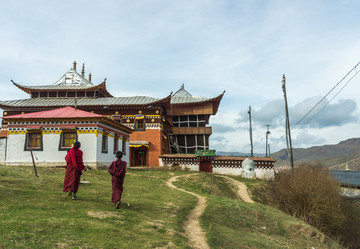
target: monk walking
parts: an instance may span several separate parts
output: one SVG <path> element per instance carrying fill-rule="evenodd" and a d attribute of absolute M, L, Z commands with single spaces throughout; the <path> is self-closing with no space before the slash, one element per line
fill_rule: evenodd
<path fill-rule="evenodd" d="M 80 179 L 83 170 L 87 171 L 85 170 L 88 168 L 84 166 L 83 161 L 83 152 L 80 150 L 81 144 L 79 141 L 76 141 L 73 146 L 69 151 L 66 156 L 65 159 L 67 163 L 66 172 L 64 180 L 64 183 L 63 192 L 68 192 L 70 197 L 71 195 L 73 200 L 77 199 L 76 193 L 77 193 L 79 187 Z"/>
<path fill-rule="evenodd" d="M 121 203 L 121 198 L 123 190 L 123 186 L 126 170 L 126 162 L 121 160 L 122 156 L 122 152 L 118 151 L 117 153 L 116 151 L 116 156 L 117 160 L 112 162 L 108 169 L 108 171 L 112 176 L 112 191 L 113 189 L 112 196 L 112 202 L 116 204 L 115 205 L 116 209 L 118 209 Z"/>

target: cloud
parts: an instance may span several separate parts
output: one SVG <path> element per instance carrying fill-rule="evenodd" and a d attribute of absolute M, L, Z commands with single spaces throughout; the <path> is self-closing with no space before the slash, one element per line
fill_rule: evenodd
<path fill-rule="evenodd" d="M 223 124 L 216 123 L 218 124 L 212 124 L 212 129 L 214 133 L 227 133 L 236 131 L 237 129 L 236 127 Z"/>
<path fill-rule="evenodd" d="M 357 122 L 358 118 L 354 114 L 357 109 L 357 103 L 353 100 L 348 99 L 346 100 L 339 100 L 338 103 L 333 104 L 329 104 L 324 110 L 309 123 L 309 126 L 312 127 L 321 128 L 331 126 L 339 126 L 350 123 Z"/>
<path fill-rule="evenodd" d="M 225 136 L 211 136 L 211 141 L 215 143 L 219 143 L 220 142 L 224 143 L 228 142 L 228 141 Z"/>
<path fill-rule="evenodd" d="M 292 144 L 294 148 L 299 147 L 309 147 L 315 145 L 322 144 L 326 142 L 326 140 L 322 137 L 314 135 L 311 134 L 306 131 L 302 131 L 301 133 L 297 134 L 295 138 L 293 139 L 292 140 Z"/>
<path fill-rule="evenodd" d="M 259 125 L 264 126 L 262 125 L 270 124 L 273 126 L 278 126 L 283 124 L 284 116 L 284 102 L 280 99 L 276 99 L 278 100 L 274 100 L 267 103 L 259 109 L 252 108 L 251 112 L 252 124 L 255 125 Z M 241 123 L 246 122 L 248 122 L 249 117 L 247 112 L 242 112 L 238 114 L 240 115 L 240 117 L 237 121 Z"/>
<path fill-rule="evenodd" d="M 308 98 L 292 107 L 289 107 L 290 122 L 293 129 L 296 124 L 296 129 L 303 128 L 322 128 L 330 126 L 340 126 L 357 121 L 359 119 L 355 116 L 357 109 L 357 103 L 351 99 L 345 99 L 339 100 L 337 103 L 325 105 L 329 102 L 326 98 L 319 104 L 307 116 L 307 114 L 319 101 L 323 97 L 317 96 L 314 97 Z M 280 99 L 274 100 L 267 103 L 259 109 L 252 108 L 252 122 L 254 126 L 263 126 L 269 124 L 274 128 L 285 126 L 285 112 L 284 101 Z M 241 123 L 248 122 L 248 114 L 244 112 L 240 112 L 237 121 Z M 301 122 L 297 124 L 300 120 Z"/>

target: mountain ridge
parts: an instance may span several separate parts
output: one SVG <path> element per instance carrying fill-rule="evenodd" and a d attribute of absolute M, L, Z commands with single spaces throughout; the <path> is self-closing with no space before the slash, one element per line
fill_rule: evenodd
<path fill-rule="evenodd" d="M 332 169 L 345 169 L 346 162 L 349 162 L 350 168 L 352 170 L 360 170 L 360 138 L 352 138 L 342 141 L 337 144 L 324 145 L 320 146 L 314 146 L 307 148 L 293 148 L 293 152 L 294 162 L 295 165 L 304 162 L 320 162 L 324 164 L 324 166 L 328 167 Z M 271 154 L 271 157 L 276 160 L 275 166 L 284 166 L 289 165 L 289 160 L 286 148 L 279 151 Z"/>

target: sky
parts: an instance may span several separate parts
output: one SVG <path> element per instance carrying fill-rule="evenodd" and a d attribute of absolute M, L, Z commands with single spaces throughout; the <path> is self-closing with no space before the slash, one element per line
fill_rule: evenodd
<path fill-rule="evenodd" d="M 291 127 L 292 146 L 296 148 L 306 148 L 319 145 L 334 144 L 347 139 L 359 136 L 360 75 L 355 74 L 360 68 L 353 69 L 360 60 L 360 29 L 359 20 L 360 2 L 349 0 L 308 0 L 300 1 L 278 0 L 271 1 L 243 0 L 137 0 L 132 1 L 114 0 L 90 1 L 2 0 L 0 11 L 0 100 L 22 99 L 30 97 L 13 85 L 10 80 L 28 86 L 52 84 L 71 68 L 74 60 L 78 61 L 78 70 L 85 62 L 85 74 L 92 73 L 92 83 L 99 84 L 107 77 L 107 89 L 114 96 L 148 96 L 162 98 L 179 89 L 183 83 L 186 90 L 194 96 L 205 97 L 215 97 L 226 91 L 216 115 L 211 117 L 209 125 L 213 127 L 213 133 L 210 139 L 210 150 L 250 153 L 250 143 L 248 110 L 251 105 L 252 132 L 254 153 L 266 153 L 266 125 L 270 125 L 269 144 L 271 153 L 286 148 L 285 131 L 285 104 L 282 86 L 282 78 L 285 73 L 287 97 Z M 321 99 L 323 99 L 309 115 L 297 124 Z M 350 72 L 346 79 L 340 80 Z"/>

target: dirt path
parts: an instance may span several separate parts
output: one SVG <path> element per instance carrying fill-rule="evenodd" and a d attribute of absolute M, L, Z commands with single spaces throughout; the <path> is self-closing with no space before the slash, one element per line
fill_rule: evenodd
<path fill-rule="evenodd" d="M 178 177 L 188 177 L 192 175 L 185 175 L 183 176 L 176 176 L 169 179 L 166 183 L 168 187 L 190 194 L 196 196 L 198 200 L 196 207 L 190 213 L 187 220 L 184 225 L 184 229 L 186 234 L 189 239 L 189 246 L 196 249 L 210 249 L 209 245 L 207 244 L 205 232 L 201 228 L 199 220 L 205 209 L 206 205 L 206 198 L 199 195 L 195 193 L 184 190 L 177 187 L 172 184 Z"/>
<path fill-rule="evenodd" d="M 250 203 L 254 203 L 254 202 L 250 197 L 248 193 L 246 185 L 244 183 L 237 181 L 230 177 L 222 175 L 219 175 L 219 177 L 223 177 L 224 178 L 229 182 L 237 187 L 238 191 L 237 193 L 239 197 L 245 201 L 246 202 Z"/>

